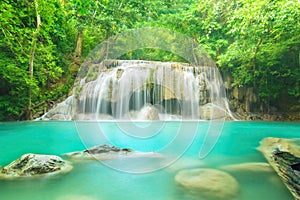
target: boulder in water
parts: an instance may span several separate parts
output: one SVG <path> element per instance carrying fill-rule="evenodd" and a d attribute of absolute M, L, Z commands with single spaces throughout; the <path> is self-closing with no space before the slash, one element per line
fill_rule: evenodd
<path fill-rule="evenodd" d="M 121 148 L 105 144 L 104 145 L 96 146 L 90 148 L 82 151 L 78 151 L 65 154 L 64 155 L 74 159 L 90 159 L 107 160 L 121 158 L 128 158 L 149 157 L 161 157 L 161 155 L 153 152 L 138 152 L 128 148 Z"/>
<path fill-rule="evenodd" d="M 47 155 L 33 154 L 29 153 L 31 154 L 25 154 L 23 155 L 18 159 L 14 161 L 0 170 L 0 178 L 10 178 L 27 177 L 42 176 L 40 175 L 54 174 L 71 171 L 72 167 L 70 164 L 59 157 L 54 155 Z"/>
<path fill-rule="evenodd" d="M 298 139 L 293 139 L 275 138 L 269 137 L 271 138 L 266 138 L 261 141 L 259 149 L 279 176 L 295 198 L 296 199 L 300 199 L 300 148 L 299 144 L 300 140 Z"/>
<path fill-rule="evenodd" d="M 158 109 L 151 105 L 146 105 L 148 106 L 144 106 L 140 111 L 138 115 L 138 119 L 143 120 L 159 120 L 159 113 Z"/>
<path fill-rule="evenodd" d="M 260 141 L 260 145 L 258 148 L 258 150 L 262 152 L 267 158 L 275 151 L 278 150 L 282 151 L 289 152 L 294 155 L 298 157 L 300 157 L 300 139 L 291 139 L 279 138 L 267 137 L 269 138 L 264 138 L 264 139 Z"/>
<path fill-rule="evenodd" d="M 233 199 L 238 196 L 239 189 L 239 185 L 237 181 L 230 175 L 222 171 L 213 169 L 199 168 L 195 168 L 197 169 L 193 169 L 183 170 L 178 172 L 175 177 L 175 181 L 185 188 L 189 192 L 195 195 L 205 199 L 212 200 L 222 200 Z"/>

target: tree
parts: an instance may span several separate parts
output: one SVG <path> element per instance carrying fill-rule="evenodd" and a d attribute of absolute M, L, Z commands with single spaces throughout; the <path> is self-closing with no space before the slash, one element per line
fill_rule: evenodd
<path fill-rule="evenodd" d="M 286 88 L 288 92 L 283 94 L 287 97 L 299 98 L 299 69 L 300 31 L 300 26 L 299 21 L 300 17 L 299 2 L 295 0 L 294 1 L 284 0 L 273 0 L 275 1 L 264 0 L 259 2 L 252 0 L 240 0 L 238 8 L 233 13 L 228 22 L 229 30 L 227 35 L 233 39 L 225 54 L 222 55 L 219 64 L 226 70 L 231 71 L 234 77 L 234 85 L 240 86 L 252 86 L 258 90 L 258 94 L 265 103 L 269 103 L 270 99 L 272 99 L 271 103 L 278 103 L 279 97 Z"/>
<path fill-rule="evenodd" d="M 4 112 L 0 118 L 33 119 L 34 106 L 44 101 L 45 96 L 44 91 L 46 88 L 51 86 L 52 82 L 60 77 L 63 71 L 57 64 L 58 60 L 56 49 L 57 46 L 53 43 L 53 38 L 57 31 L 56 27 L 57 19 L 55 15 L 60 6 L 57 1 L 42 1 L 38 0 L 28 1 L 12 1 L 8 0 L 3 2 L 0 15 L 0 41 L 1 57 L 9 58 L 0 61 L 0 79 L 6 84 L 5 91 L 1 97 L 1 101 L 0 106 Z"/>

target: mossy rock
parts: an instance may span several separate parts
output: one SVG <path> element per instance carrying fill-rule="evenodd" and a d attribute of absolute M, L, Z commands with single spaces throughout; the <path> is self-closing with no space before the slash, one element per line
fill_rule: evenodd
<path fill-rule="evenodd" d="M 48 155 L 34 154 L 28 153 L 30 154 L 25 154 L 23 155 L 18 159 L 12 162 L 0 170 L 0 178 L 9 179 L 15 178 L 30 177 L 36 177 L 41 176 L 61 173 L 65 173 L 71 170 L 72 169 L 72 165 L 66 161 L 59 157 L 54 155 Z"/>

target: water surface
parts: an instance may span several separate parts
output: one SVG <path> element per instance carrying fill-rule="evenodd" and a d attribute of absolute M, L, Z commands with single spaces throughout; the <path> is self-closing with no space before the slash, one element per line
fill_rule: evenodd
<path fill-rule="evenodd" d="M 174 180 L 175 173 L 180 169 L 196 167 L 213 168 L 218 169 L 225 165 L 249 162 L 266 162 L 263 156 L 256 149 L 261 139 L 267 137 L 299 138 L 300 123 L 250 122 L 225 122 L 221 135 L 213 149 L 204 159 L 199 159 L 199 151 L 204 144 L 205 135 L 209 126 L 209 122 L 203 121 L 197 123 L 197 131 L 193 133 L 193 128 L 187 129 L 189 122 L 156 122 L 152 127 L 155 134 L 142 133 L 140 138 L 137 134 L 124 133 L 124 128 L 132 126 L 147 127 L 147 122 L 139 122 L 133 125 L 129 122 L 116 123 L 112 122 L 72 122 L 22 122 L 0 123 L 0 165 L 4 166 L 26 153 L 51 154 L 60 155 L 68 152 L 82 150 L 88 147 L 108 142 L 121 147 L 127 147 L 142 151 L 161 151 L 169 145 L 178 137 L 180 127 L 184 126 L 184 136 L 181 141 L 193 139 L 183 151 L 180 145 L 172 151 L 174 157 L 179 156 L 178 160 L 169 166 L 153 172 L 137 174 L 127 173 L 109 167 L 98 161 L 73 162 L 74 168 L 70 173 L 56 176 L 27 180 L 0 180 L 0 199 L 43 200 L 77 199 L 103 199 L 108 200 L 121 199 L 125 200 L 138 199 L 159 199 L 163 200 L 200 199 L 185 192 Z M 240 192 L 238 196 L 238 200 L 268 199 L 279 200 L 288 200 L 293 198 L 275 173 L 263 176 L 253 173 L 247 174 L 233 174 L 241 186 Z M 119 163 L 130 167 L 144 167 L 127 160 Z"/>

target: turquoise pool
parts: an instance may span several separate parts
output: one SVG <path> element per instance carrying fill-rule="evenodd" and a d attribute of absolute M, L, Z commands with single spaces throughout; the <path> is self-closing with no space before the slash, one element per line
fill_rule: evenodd
<path fill-rule="evenodd" d="M 165 165 L 157 165 L 161 168 L 154 171 L 150 166 L 148 173 L 129 173 L 124 171 L 134 168 L 140 170 L 144 167 L 155 165 L 155 161 L 142 165 L 130 163 L 130 159 L 123 162 L 113 163 L 103 163 L 96 160 L 80 162 L 73 162 L 74 169 L 68 174 L 25 180 L 0 180 L 0 199 L 33 200 L 44 200 L 87 199 L 111 200 L 120 199 L 125 200 L 140 199 L 145 200 L 152 199 L 163 200 L 202 199 L 186 192 L 173 180 L 179 169 L 198 167 L 219 169 L 226 165 L 250 162 L 266 162 L 261 153 L 256 150 L 260 140 L 266 137 L 300 138 L 300 123 L 250 122 L 225 122 L 220 136 L 211 152 L 205 158 L 199 159 L 199 152 L 204 143 L 211 141 L 205 139 L 205 135 L 211 123 L 205 121 L 195 122 L 152 122 L 153 134 L 143 132 L 144 128 L 149 126 L 149 122 L 138 122 L 134 124 L 130 122 L 61 122 L 50 121 L 48 122 L 22 122 L 0 123 L 0 165 L 4 166 L 26 153 L 50 154 L 61 155 L 68 152 L 82 150 L 88 147 L 109 142 L 114 145 L 121 147 L 128 147 L 140 151 L 159 151 L 177 159 Z M 253 173 L 239 174 L 234 175 L 240 186 L 240 191 L 237 199 L 242 200 L 264 199 L 281 200 L 288 200 L 293 198 L 275 173 L 262 176 Z M 139 138 L 137 133 L 131 134 L 123 130 L 131 126 L 137 126 L 141 134 Z M 172 144 L 176 139 L 178 136 L 184 145 Z M 166 147 L 172 147 L 172 150 L 164 151 Z M 111 166 L 123 165 L 118 168 Z M 178 132 L 185 132 L 179 136 Z"/>

